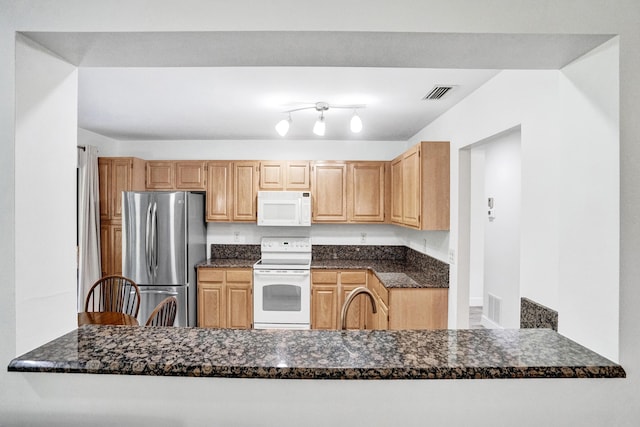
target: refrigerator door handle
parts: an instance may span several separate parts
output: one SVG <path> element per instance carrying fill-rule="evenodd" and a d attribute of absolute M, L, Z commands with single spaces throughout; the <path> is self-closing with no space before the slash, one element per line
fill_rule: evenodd
<path fill-rule="evenodd" d="M 142 293 L 140 294 L 165 294 L 171 296 L 177 296 L 179 292 L 160 290 L 145 290 L 140 292 Z"/>
<path fill-rule="evenodd" d="M 145 228 L 145 251 L 146 267 L 150 276 L 152 275 L 152 241 L 151 230 L 152 226 L 151 222 L 152 212 L 152 204 L 149 204 L 147 208 Z"/>
<path fill-rule="evenodd" d="M 157 248 L 157 243 L 158 245 L 157 238 L 158 235 L 157 230 L 157 206 L 156 202 L 153 203 L 152 222 L 152 231 L 151 229 L 152 236 L 151 241 L 152 239 L 152 262 L 150 267 L 152 272 L 152 276 L 155 284 L 157 273 L 158 265 L 158 261 L 157 257 L 158 253 Z"/>

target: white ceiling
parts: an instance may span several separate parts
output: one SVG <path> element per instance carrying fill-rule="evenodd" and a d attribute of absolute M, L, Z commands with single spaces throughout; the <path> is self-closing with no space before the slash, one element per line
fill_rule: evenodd
<path fill-rule="evenodd" d="M 503 69 L 558 69 L 609 39 L 602 35 L 528 35 L 403 33 L 286 32 L 69 33 L 25 33 L 25 35 L 70 62 L 79 66 L 79 127 L 121 140 L 154 139 L 280 139 L 274 128 L 275 123 L 286 116 L 282 111 L 322 101 L 332 104 L 367 104 L 359 113 L 365 126 L 361 134 L 353 134 L 347 129 L 352 110 L 331 109 L 325 113 L 328 134 L 321 138 L 310 132 L 318 113 L 312 109 L 292 113 L 293 121 L 287 139 L 323 139 L 406 140 Z M 438 101 L 422 101 L 423 97 L 436 85 L 455 85 L 455 89 Z"/>

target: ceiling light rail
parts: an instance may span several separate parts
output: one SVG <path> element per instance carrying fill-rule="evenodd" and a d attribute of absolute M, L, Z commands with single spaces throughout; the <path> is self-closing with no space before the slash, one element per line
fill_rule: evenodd
<path fill-rule="evenodd" d="M 276 124 L 275 128 L 279 135 L 284 137 L 288 132 L 292 122 L 291 113 L 309 109 L 314 109 L 321 114 L 316 121 L 313 128 L 313 133 L 319 136 L 325 136 L 326 124 L 324 114 L 327 111 L 331 108 L 349 109 L 353 109 L 353 114 L 350 123 L 350 128 L 353 133 L 360 133 L 363 127 L 362 121 L 357 111 L 360 109 L 366 108 L 366 104 L 353 104 L 349 105 L 337 104 L 330 104 L 326 102 L 316 102 L 306 106 L 283 111 L 282 113 L 287 114 L 287 118 L 281 120 Z"/>

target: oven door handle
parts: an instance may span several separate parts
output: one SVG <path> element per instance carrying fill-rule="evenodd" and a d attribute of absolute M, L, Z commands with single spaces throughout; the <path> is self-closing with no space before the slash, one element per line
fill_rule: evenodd
<path fill-rule="evenodd" d="M 271 276 L 277 275 L 280 276 L 310 276 L 310 270 L 254 270 L 254 274 L 258 275 Z"/>

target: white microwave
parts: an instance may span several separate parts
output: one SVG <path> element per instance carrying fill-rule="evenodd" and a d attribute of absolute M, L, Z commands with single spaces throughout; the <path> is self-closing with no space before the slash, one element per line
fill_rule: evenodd
<path fill-rule="evenodd" d="M 257 225 L 262 226 L 311 226 L 311 196 L 309 191 L 258 191 Z"/>

